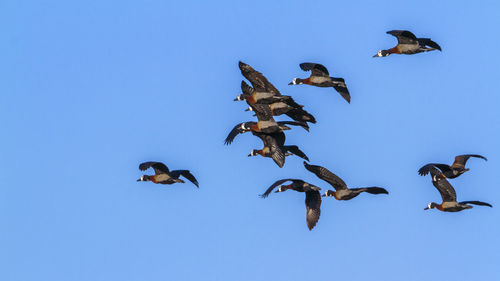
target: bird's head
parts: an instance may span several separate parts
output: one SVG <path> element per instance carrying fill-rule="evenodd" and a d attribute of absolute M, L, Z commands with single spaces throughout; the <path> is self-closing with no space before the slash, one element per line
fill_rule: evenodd
<path fill-rule="evenodd" d="M 428 204 L 426 208 L 423 209 L 425 210 L 432 209 L 437 207 L 439 205 L 436 203 L 432 202 Z"/>
<path fill-rule="evenodd" d="M 283 192 L 291 188 L 292 186 L 292 184 L 288 185 L 281 185 L 275 192 L 275 193 L 282 192 Z"/>
<path fill-rule="evenodd" d="M 253 149 L 248 156 L 248 157 L 252 156 L 256 156 L 260 154 L 260 150 L 257 150 Z"/>
<path fill-rule="evenodd" d="M 331 190 L 327 190 L 323 196 L 321 197 L 333 197 L 335 192 Z"/>
<path fill-rule="evenodd" d="M 245 100 L 245 95 L 244 94 L 240 94 L 233 100 L 236 101 L 240 101 Z"/>
<path fill-rule="evenodd" d="M 287 85 L 298 85 L 303 84 L 303 79 L 299 78 L 295 78 Z"/>
<path fill-rule="evenodd" d="M 390 53 L 388 50 L 379 50 L 377 54 L 372 57 L 385 57 L 391 54 Z"/>
<path fill-rule="evenodd" d="M 149 181 L 149 176 L 148 175 L 144 175 L 136 181 L 139 181 L 137 182 L 142 181 Z"/>

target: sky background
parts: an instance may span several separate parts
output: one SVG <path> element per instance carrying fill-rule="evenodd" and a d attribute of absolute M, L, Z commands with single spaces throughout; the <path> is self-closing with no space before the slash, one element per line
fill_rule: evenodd
<path fill-rule="evenodd" d="M 496 1 L 405 1 L 410 3 L 387 1 L 214 1 L 5 1 L 0 2 L 0 118 L 2 125 L 0 160 L 0 279 L 5 281 L 72 280 L 335 280 L 500 280 L 500 177 L 499 54 L 500 4 Z M 239 59 L 263 73 L 283 94 L 292 96 L 319 120 L 308 133 L 297 127 L 287 133 L 287 144 L 298 144 L 314 164 L 325 166 L 345 180 L 349 187 L 382 186 L 390 192 L 389 196 L 364 194 L 350 201 L 323 200 L 321 219 L 312 232 L 306 228 L 304 194 L 291 191 L 262 198 L 257 197 L 279 178 L 301 178 L 326 190 L 331 187 L 304 169 L 300 157 L 288 157 L 282 170 L 269 158 L 247 157 L 251 149 L 261 149 L 261 140 L 249 134 L 240 135 L 230 147 L 222 144 L 233 125 L 253 119 L 244 102 L 232 101 L 240 91 Z M 427 162 L 452 163 L 456 154 L 479 153 L 490 160 L 472 159 L 467 163 L 471 171 L 452 181 L 460 200 L 480 200 L 494 204 L 494 209 L 479 206 L 456 214 L 423 209 L 429 202 L 441 200 L 429 177 L 420 177 L 416 171 Z M 301 62 L 323 63 L 334 77 L 344 77 L 353 98 L 349 105 L 333 89 L 286 85 L 295 77 L 309 76 L 298 67 Z M 410 56 L 394 55 L 384 58 L 371 58 L 379 50 L 393 47 L 397 40 L 384 32 L 394 29 L 408 29 L 420 37 L 432 37 L 444 50 Z M 189 183 L 169 186 L 135 182 L 143 174 L 137 167 L 143 161 L 162 161 L 172 169 L 190 169 L 200 182 L 199 190 Z"/>

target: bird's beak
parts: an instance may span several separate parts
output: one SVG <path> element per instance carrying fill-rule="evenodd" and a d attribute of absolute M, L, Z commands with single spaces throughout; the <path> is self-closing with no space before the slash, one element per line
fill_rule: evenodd
<path fill-rule="evenodd" d="M 248 108 L 243 111 L 250 111 L 250 108 Z"/>
<path fill-rule="evenodd" d="M 238 100 L 240 99 L 236 98 L 232 101 L 240 101 Z"/>
<path fill-rule="evenodd" d="M 140 182 L 141 180 L 142 179 L 137 179 L 137 182 Z"/>
<path fill-rule="evenodd" d="M 373 56 L 373 58 L 378 57 L 378 54 L 377 54 Z"/>
<path fill-rule="evenodd" d="M 326 197 L 326 194 L 323 194 L 322 197 Z"/>
<path fill-rule="evenodd" d="M 426 207 L 425 209 L 424 207 L 424 210 L 428 210 L 429 208 L 430 207 Z"/>
<path fill-rule="evenodd" d="M 287 85 L 294 85 L 293 82 L 291 82 Z"/>
<path fill-rule="evenodd" d="M 253 156 L 250 154 L 248 154 L 248 157 Z"/>

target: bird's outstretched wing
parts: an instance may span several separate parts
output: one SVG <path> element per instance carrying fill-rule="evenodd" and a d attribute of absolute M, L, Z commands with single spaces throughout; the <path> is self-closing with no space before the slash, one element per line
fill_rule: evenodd
<path fill-rule="evenodd" d="M 385 33 L 395 36 L 398 40 L 398 44 L 418 44 L 418 41 L 416 37 L 412 32 L 405 30 L 392 30 Z"/>
<path fill-rule="evenodd" d="M 287 146 L 283 146 L 283 150 L 287 151 L 307 161 L 309 161 L 309 159 L 305 153 L 300 150 L 298 146 L 294 145 L 289 145 Z"/>
<path fill-rule="evenodd" d="M 327 169 L 323 167 L 315 165 L 310 165 L 304 161 L 304 165 L 307 170 L 313 173 L 319 178 L 327 182 L 331 185 L 338 191 L 338 190 L 347 189 L 347 186 L 343 180 L 333 173 Z"/>
<path fill-rule="evenodd" d="M 230 145 L 234 140 L 237 135 L 240 134 L 244 133 L 249 131 L 250 126 L 253 124 L 255 124 L 255 122 L 243 122 L 245 123 L 240 123 L 235 126 L 230 132 L 226 138 L 224 144 L 226 145 Z"/>
<path fill-rule="evenodd" d="M 282 179 L 277 181 L 270 186 L 264 193 L 260 195 L 260 197 L 265 198 L 272 192 L 274 188 L 288 181 L 297 182 L 297 181 L 301 181 L 303 180 L 296 179 L 292 179 L 288 178 L 290 179 Z"/>
<path fill-rule="evenodd" d="M 310 190 L 305 192 L 306 194 L 305 202 L 306 208 L 306 219 L 309 230 L 312 230 L 315 226 L 319 219 L 321 211 L 320 206 L 321 208 L 321 196 L 319 191 L 315 190 Z"/>
<path fill-rule="evenodd" d="M 156 162 L 152 161 L 148 162 L 141 163 L 138 168 L 142 171 L 144 171 L 151 167 L 154 169 L 156 175 L 157 174 L 168 174 L 169 172 L 169 171 L 168 167 L 164 164 L 160 162 Z"/>
<path fill-rule="evenodd" d="M 485 202 L 477 201 L 461 201 L 463 202 L 459 202 L 459 204 L 471 204 L 483 206 L 494 207 L 490 204 Z"/>
<path fill-rule="evenodd" d="M 466 154 L 464 155 L 460 155 L 456 156 L 454 162 L 451 167 L 454 168 L 465 168 L 465 165 L 467 161 L 470 157 L 480 158 L 485 160 L 486 162 L 487 160 L 487 158 L 483 156 L 475 154 Z"/>
<path fill-rule="evenodd" d="M 250 66 L 240 61 L 239 63 L 239 67 L 243 76 L 250 81 L 250 82 L 255 90 L 259 92 L 269 92 L 277 96 L 281 96 L 280 92 L 263 76 L 263 74 L 255 70 Z"/>
<path fill-rule="evenodd" d="M 345 83 L 345 80 L 342 78 L 332 78 L 333 82 L 334 82 L 334 86 L 333 87 L 349 104 L 351 99 L 350 94 Z"/>
<path fill-rule="evenodd" d="M 418 38 L 418 41 L 421 46 L 427 46 L 437 50 L 442 51 L 440 46 L 437 43 L 433 41 L 429 38 Z"/>
<path fill-rule="evenodd" d="M 445 164 L 430 163 L 421 167 L 418 171 L 419 175 L 423 176 L 427 175 L 430 171 L 432 167 L 434 167 L 440 169 L 443 173 L 451 171 L 450 166 Z"/>
<path fill-rule="evenodd" d="M 170 172 L 171 177 L 174 178 L 179 178 L 181 175 L 187 179 L 191 182 L 198 187 L 199 187 L 198 181 L 196 179 L 191 173 L 189 170 L 174 170 Z"/>
<path fill-rule="evenodd" d="M 329 77 L 329 73 L 326 67 L 320 64 L 314 63 L 301 63 L 300 66 L 301 69 L 305 71 L 312 71 L 311 76 L 318 76 L 325 77 Z"/>
<path fill-rule="evenodd" d="M 359 190 L 361 192 L 366 192 L 372 194 L 389 194 L 387 190 L 383 188 L 379 187 L 364 187 L 360 188 L 352 188 L 350 189 L 355 191 Z"/>
<path fill-rule="evenodd" d="M 307 123 L 306 122 L 296 121 L 280 121 L 276 123 L 279 125 L 287 125 L 300 126 L 307 131 L 309 131 L 309 127 Z"/>
<path fill-rule="evenodd" d="M 456 193 L 454 189 L 451 184 L 447 181 L 446 177 L 436 168 L 432 167 L 430 171 L 432 178 L 432 182 L 433 184 L 440 193 L 442 198 L 443 203 L 444 202 L 456 202 Z"/>

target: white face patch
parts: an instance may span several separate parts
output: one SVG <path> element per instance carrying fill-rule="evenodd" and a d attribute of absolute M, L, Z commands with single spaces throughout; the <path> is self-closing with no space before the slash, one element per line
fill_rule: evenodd
<path fill-rule="evenodd" d="M 432 203 L 429 203 L 427 207 L 427 208 L 431 209 L 431 207 Z"/>
<path fill-rule="evenodd" d="M 144 176 L 145 175 L 141 176 L 140 180 L 143 181 L 144 181 Z"/>
<path fill-rule="evenodd" d="M 249 111 L 253 111 L 252 107 L 249 106 L 248 109 Z"/>
<path fill-rule="evenodd" d="M 245 123 L 242 123 L 240 127 L 240 128 L 244 130 L 245 128 Z"/>

